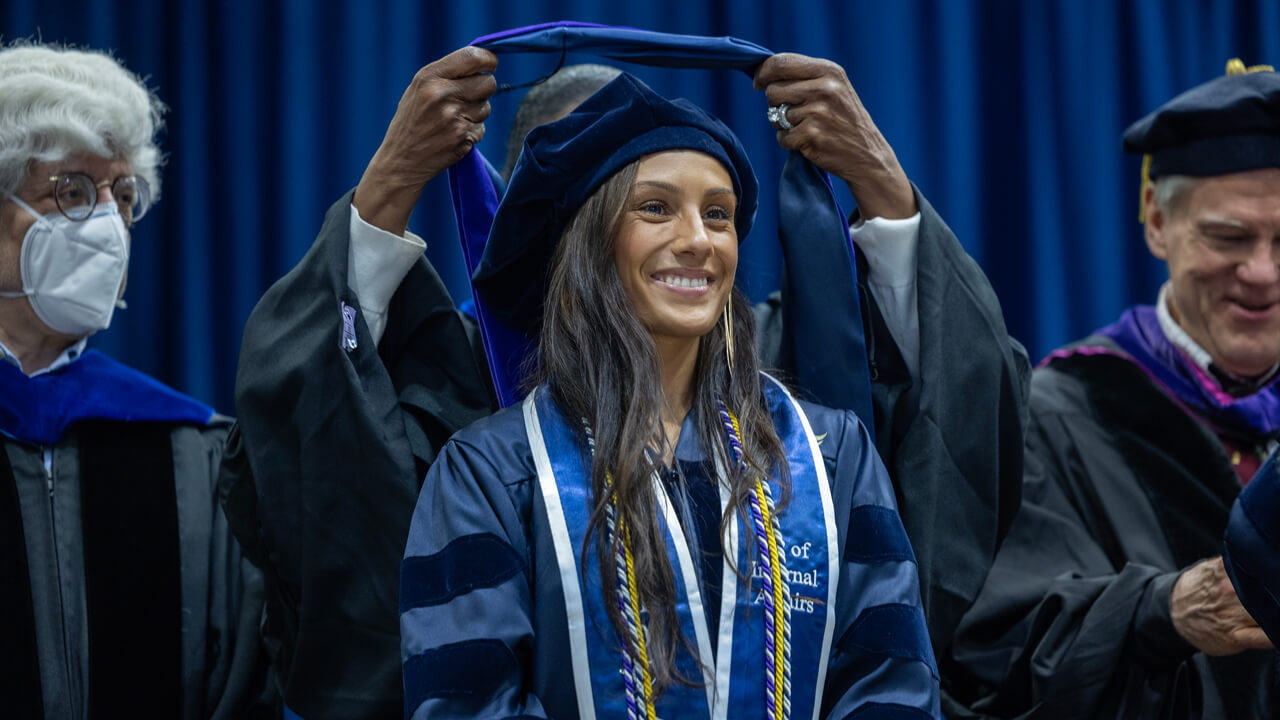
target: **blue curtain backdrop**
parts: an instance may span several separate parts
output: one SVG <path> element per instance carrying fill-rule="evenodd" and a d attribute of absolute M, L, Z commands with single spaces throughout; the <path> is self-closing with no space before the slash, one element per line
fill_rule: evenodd
<path fill-rule="evenodd" d="M 1125 1 L 846 0 L 771 2 L 748 0 L 551 1 L 265 0 L 115 1 L 3 0 L 0 33 L 5 40 L 29 37 L 111 50 L 153 86 L 170 108 L 162 144 L 167 155 L 162 202 L 136 231 L 127 309 L 91 344 L 229 413 L 241 330 L 257 298 L 307 250 L 329 205 L 357 182 L 416 69 L 486 32 L 556 19 L 574 19 L 681 33 L 738 36 L 772 49 L 826 57 L 840 63 L 915 182 L 922 188 L 993 281 L 1012 332 L 1035 357 L 1114 318 L 1127 303 L 1151 302 L 1166 272 L 1146 251 L 1137 219 L 1139 161 L 1120 151 L 1120 136 L 1126 125 L 1186 88 L 1222 73 L 1227 58 L 1240 55 L 1246 63 L 1280 63 L 1280 4 L 1272 0 L 1237 1 L 1173 0 Z M 689 97 L 714 111 L 739 132 L 770 195 L 784 158 L 764 118 L 765 102 L 741 73 L 639 71 L 659 91 Z M 468 293 L 443 180 L 430 185 L 410 226 L 429 241 L 428 255 L 458 298 Z M 742 276 L 747 291 L 758 298 L 777 285 L 776 212 L 767 201 L 743 253 Z M 519 92 L 497 98 L 482 150 L 499 165 Z M 546 73 L 554 60 L 519 55 L 502 60 L 499 81 L 517 83 Z"/>

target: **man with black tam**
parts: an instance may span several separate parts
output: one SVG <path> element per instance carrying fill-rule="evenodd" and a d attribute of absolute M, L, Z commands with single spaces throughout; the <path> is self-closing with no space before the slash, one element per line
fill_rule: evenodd
<path fill-rule="evenodd" d="M 1145 154 L 1142 196 L 1147 246 L 1170 270 L 1155 306 L 1132 306 L 1117 322 L 1049 355 L 1033 376 L 1024 501 L 978 600 L 961 625 L 947 670 L 954 705 L 947 717 L 1276 718 L 1275 652 L 1236 597 L 1218 554 L 1233 499 L 1248 484 L 1280 433 L 1280 394 L 1275 385 L 1280 355 L 1280 76 L 1268 67 L 1249 73 L 1237 59 L 1228 65 L 1228 74 L 1183 93 L 1131 126 L 1124 135 L 1125 150 Z"/>
<path fill-rule="evenodd" d="M 230 441 L 240 469 L 224 476 L 225 504 L 239 536 L 265 569 L 274 592 L 266 630 L 275 641 L 286 704 L 301 717 L 384 717 L 401 712 L 395 582 L 414 501 L 423 475 L 450 434 L 497 408 L 475 324 L 458 312 L 422 253 L 423 242 L 406 231 L 410 213 L 426 183 L 462 157 L 483 135 L 497 57 L 470 46 L 419 70 L 356 190 L 334 205 L 311 253 L 264 296 L 247 324 L 237 384 L 238 427 Z M 840 311 L 866 313 L 878 448 L 897 486 L 903 519 L 915 548 L 926 615 L 935 644 L 944 643 L 978 589 L 1017 504 L 1027 361 L 1021 348 L 1007 337 L 998 303 L 984 276 L 907 177 L 837 64 L 797 55 L 780 55 L 762 65 L 755 78 L 770 105 L 790 104 L 778 141 L 848 182 L 861 211 L 853 226 L 865 307 Z M 761 310 L 764 362 L 780 364 L 781 306 L 777 299 Z"/>

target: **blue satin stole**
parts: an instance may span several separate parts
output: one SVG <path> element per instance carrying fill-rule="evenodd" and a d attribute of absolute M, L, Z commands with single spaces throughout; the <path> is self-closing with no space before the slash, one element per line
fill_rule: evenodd
<path fill-rule="evenodd" d="M 755 536 L 739 520 L 731 524 L 724 555 L 719 628 L 710 628 L 689 546 L 678 517 L 660 479 L 653 478 L 678 597 L 676 608 L 685 637 L 696 639 L 699 660 L 682 651 L 677 663 L 683 676 L 702 679 L 702 687 L 669 686 L 657 700 L 656 713 L 665 720 L 724 720 L 730 716 L 749 720 L 765 718 L 764 651 L 764 606 L 758 601 L 762 585 L 750 560 Z M 579 562 L 593 503 L 588 472 L 575 428 L 556 406 L 544 387 L 525 398 L 523 406 L 526 430 L 536 466 L 540 492 L 545 503 L 565 600 L 574 685 L 581 719 L 627 717 L 621 645 L 606 613 L 599 569 L 590 553 L 585 567 Z M 792 718 L 817 718 L 832 642 L 839 558 L 836 523 L 828 479 L 815 436 L 800 406 L 780 384 L 768 377 L 765 395 L 789 463 L 792 485 L 790 502 L 779 517 L 792 595 Z M 734 556 L 736 567 L 753 569 L 748 588 L 727 561 Z M 722 513 L 728 502 L 727 487 L 720 487 Z M 773 497 L 782 497 L 777 484 L 770 479 Z M 722 460 L 716 459 L 718 477 L 724 477 Z M 710 647 L 717 642 L 714 667 Z"/>

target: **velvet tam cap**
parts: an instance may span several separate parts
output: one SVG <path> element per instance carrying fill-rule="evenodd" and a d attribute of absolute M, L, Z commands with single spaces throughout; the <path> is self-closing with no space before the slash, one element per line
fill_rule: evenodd
<path fill-rule="evenodd" d="M 1280 74 L 1271 70 L 1221 76 L 1182 93 L 1129 127 L 1124 134 L 1124 150 L 1151 155 L 1148 176 L 1155 178 L 1167 175 L 1212 176 L 1280 166 Z"/>
<path fill-rule="evenodd" d="M 533 129 L 527 137 L 505 193 L 499 205 L 482 255 L 472 280 L 490 310 L 530 336 L 541 322 L 541 311 L 554 250 L 565 227 L 587 198 L 620 169 L 650 154 L 671 150 L 701 151 L 719 160 L 731 177 L 738 202 L 734 220 L 739 242 L 749 233 L 757 207 L 758 183 L 740 141 L 721 121 L 687 100 L 663 98 L 634 76 L 624 73 L 599 90 L 563 119 Z"/>

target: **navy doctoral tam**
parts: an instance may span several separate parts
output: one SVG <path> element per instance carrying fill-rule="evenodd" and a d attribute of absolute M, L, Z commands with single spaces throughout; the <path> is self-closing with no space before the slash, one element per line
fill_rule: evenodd
<path fill-rule="evenodd" d="M 1280 167 L 1280 72 L 1265 71 L 1219 77 L 1182 93 L 1129 127 L 1124 136 L 1124 149 L 1128 152 L 1150 154 L 1152 158 L 1149 174 L 1151 178 L 1174 174 L 1200 177 L 1227 174 L 1271 167 Z"/>

